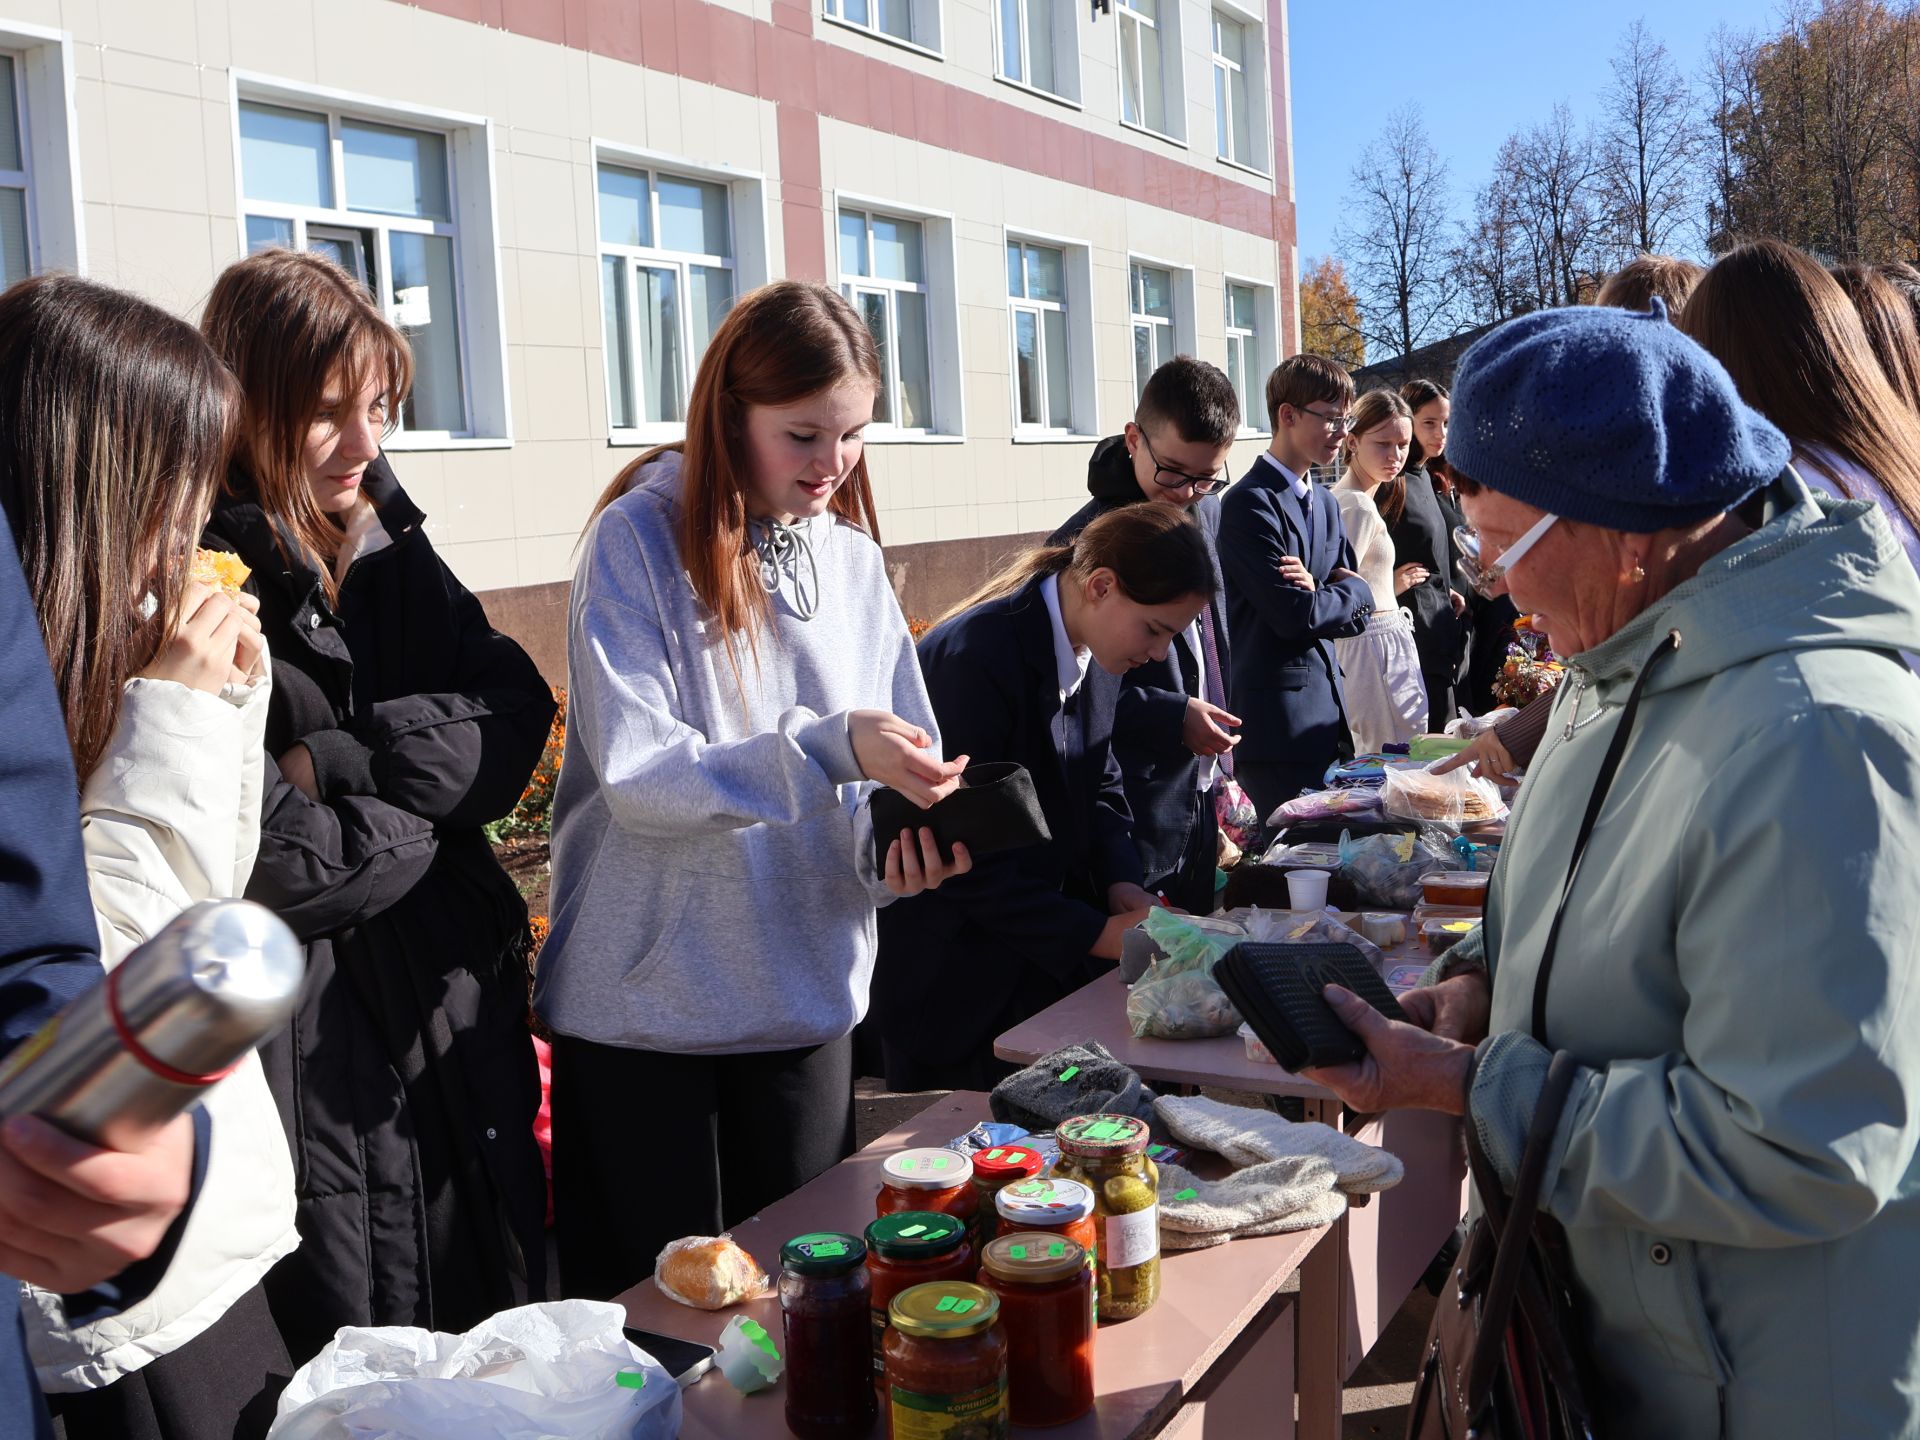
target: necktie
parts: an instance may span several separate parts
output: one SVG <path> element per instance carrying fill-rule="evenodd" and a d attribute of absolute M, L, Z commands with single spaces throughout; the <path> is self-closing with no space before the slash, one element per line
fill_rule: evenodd
<path fill-rule="evenodd" d="M 1225 688 L 1211 605 L 1210 601 L 1199 614 L 1204 672 L 1203 680 L 1204 700 L 1225 710 Z M 1232 752 L 1228 751 L 1217 757 L 1221 772 L 1229 776 L 1233 773 Z"/>

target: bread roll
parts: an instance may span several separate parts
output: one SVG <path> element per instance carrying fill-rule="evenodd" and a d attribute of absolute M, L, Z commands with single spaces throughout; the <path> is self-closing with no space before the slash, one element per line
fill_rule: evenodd
<path fill-rule="evenodd" d="M 690 1307 L 709 1311 L 725 1308 L 746 1299 L 767 1284 L 767 1278 L 754 1258 L 726 1236 L 714 1237 L 688 1237 L 674 1242 L 661 1252 L 656 1265 L 655 1280 L 660 1289 L 671 1298 Z"/>

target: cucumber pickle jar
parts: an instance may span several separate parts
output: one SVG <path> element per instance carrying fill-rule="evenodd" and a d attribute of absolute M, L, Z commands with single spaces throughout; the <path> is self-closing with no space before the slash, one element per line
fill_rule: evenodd
<path fill-rule="evenodd" d="M 1061 1153 L 1053 1174 L 1087 1185 L 1094 1194 L 1098 1316 L 1103 1323 L 1138 1316 L 1153 1306 L 1159 1295 L 1158 1168 L 1145 1152 L 1149 1142 L 1149 1126 L 1139 1118 L 1122 1114 L 1096 1114 L 1071 1118 L 1057 1126 L 1056 1135 Z"/>

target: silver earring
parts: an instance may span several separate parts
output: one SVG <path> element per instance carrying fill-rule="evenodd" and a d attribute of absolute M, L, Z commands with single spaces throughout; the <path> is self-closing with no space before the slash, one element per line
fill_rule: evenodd
<path fill-rule="evenodd" d="M 1641 583 L 1645 581 L 1646 577 L 1646 573 L 1643 565 L 1637 562 L 1631 574 L 1631 578 L 1634 583 Z"/>

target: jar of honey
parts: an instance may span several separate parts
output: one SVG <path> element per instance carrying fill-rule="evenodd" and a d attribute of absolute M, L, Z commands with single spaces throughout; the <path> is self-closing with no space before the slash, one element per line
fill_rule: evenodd
<path fill-rule="evenodd" d="M 977 1267 L 966 1222 L 952 1215 L 911 1211 L 879 1218 L 867 1226 L 865 1234 L 870 1291 L 871 1347 L 874 1383 L 884 1383 L 884 1347 L 891 1301 L 905 1290 L 924 1283 L 972 1281 Z"/>
<path fill-rule="evenodd" d="M 998 1231 L 996 1204 L 997 1194 L 1007 1186 L 1036 1177 L 1045 1166 L 1044 1158 L 1037 1150 L 1021 1145 L 992 1146 L 972 1156 L 974 1188 L 977 1208 L 974 1241 L 977 1256 Z"/>
<path fill-rule="evenodd" d="M 979 1204 L 974 1185 L 975 1167 L 966 1155 L 947 1149 L 924 1147 L 905 1150 L 888 1157 L 882 1166 L 882 1185 L 876 1200 L 877 1217 L 907 1212 L 931 1212 L 953 1215 L 973 1227 Z"/>
<path fill-rule="evenodd" d="M 1001 1302 L 991 1290 L 974 1283 L 915 1285 L 893 1298 L 884 1356 L 888 1434 L 894 1440 L 956 1440 L 960 1437 L 1006 1437 L 1008 1433 L 1008 1340 L 999 1320 Z"/>
<path fill-rule="evenodd" d="M 1088 1413 L 1094 1406 L 1094 1322 L 1089 1301 L 1092 1281 L 1083 1247 L 1073 1241 L 1043 1232 L 1013 1232 L 996 1238 L 986 1249 L 980 1283 L 999 1297 L 1001 1321 L 1008 1343 L 1009 1416 L 1014 1425 L 1042 1427 L 1067 1423 Z"/>

